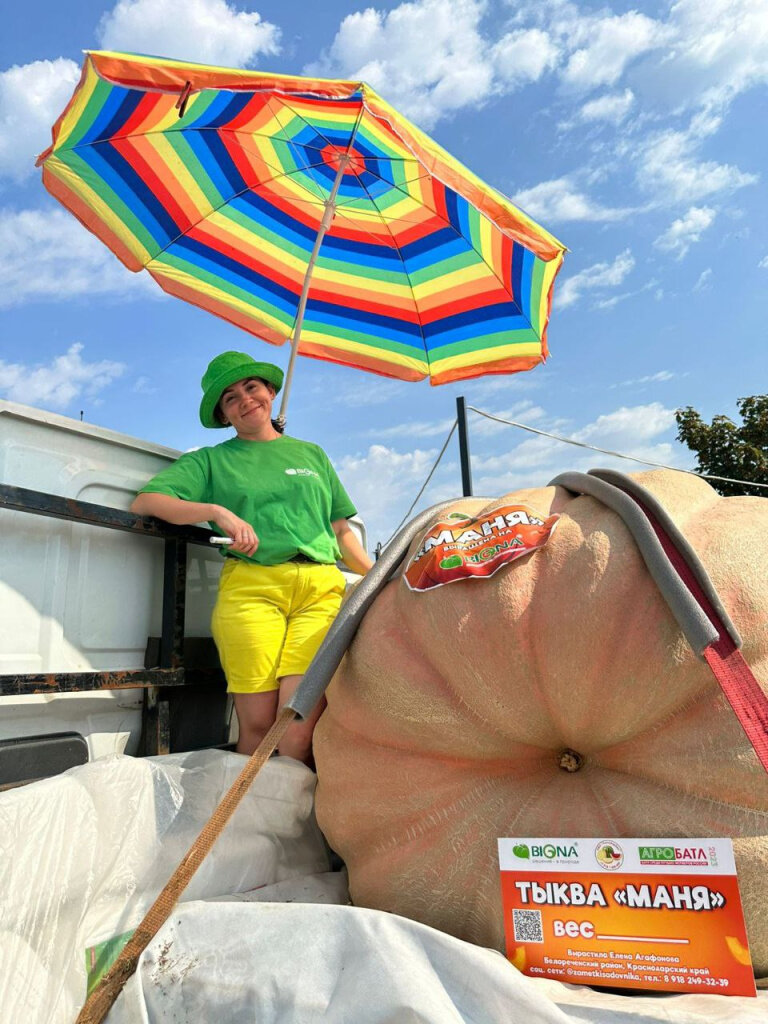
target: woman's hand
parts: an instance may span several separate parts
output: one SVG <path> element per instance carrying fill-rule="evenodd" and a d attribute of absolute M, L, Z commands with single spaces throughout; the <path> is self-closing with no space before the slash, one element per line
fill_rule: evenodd
<path fill-rule="evenodd" d="M 216 506 L 212 521 L 232 539 L 234 543 L 229 546 L 228 550 L 251 556 L 255 553 L 259 545 L 259 539 L 251 525 L 235 515 L 227 509 L 221 506 Z"/>
<path fill-rule="evenodd" d="M 335 533 L 343 562 L 354 572 L 364 576 L 372 567 L 373 563 L 370 557 L 363 547 L 346 519 L 332 521 L 331 525 Z"/>

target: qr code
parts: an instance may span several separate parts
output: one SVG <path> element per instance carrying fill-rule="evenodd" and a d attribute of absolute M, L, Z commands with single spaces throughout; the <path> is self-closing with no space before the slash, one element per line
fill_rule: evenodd
<path fill-rule="evenodd" d="M 517 942 L 532 942 L 543 943 L 542 916 L 539 910 L 521 910 L 513 909 L 513 919 L 514 937 Z"/>

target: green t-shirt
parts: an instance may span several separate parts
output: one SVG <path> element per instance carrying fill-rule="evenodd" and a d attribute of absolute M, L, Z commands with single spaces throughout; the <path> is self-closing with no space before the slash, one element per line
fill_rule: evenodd
<path fill-rule="evenodd" d="M 247 441 L 236 437 L 218 445 L 184 453 L 177 461 L 154 477 L 141 489 L 140 493 L 161 493 L 187 500 L 221 505 L 252 525 L 261 543 L 252 557 L 234 553 L 237 557 L 263 565 L 281 564 L 300 553 L 320 563 L 333 563 L 341 557 L 331 522 L 354 515 L 356 510 L 324 451 L 315 444 L 283 435 L 272 441 Z M 220 535 L 224 532 L 211 523 L 212 528 Z"/>

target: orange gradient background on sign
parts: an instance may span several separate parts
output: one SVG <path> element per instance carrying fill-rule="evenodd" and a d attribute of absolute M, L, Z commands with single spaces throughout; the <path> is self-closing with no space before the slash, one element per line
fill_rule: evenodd
<path fill-rule="evenodd" d="M 579 984 L 681 992 L 706 992 L 728 995 L 755 996 L 755 988 L 736 876 L 713 875 L 598 873 L 537 874 L 532 871 L 521 872 L 501 871 L 507 958 L 525 974 Z M 633 954 L 624 964 L 635 963 L 635 955 L 679 958 L 675 967 L 708 968 L 710 974 L 698 982 L 686 978 L 675 983 L 664 981 L 664 965 L 637 960 L 655 969 L 642 972 L 622 966 L 610 967 L 608 971 L 646 975 L 646 980 L 635 981 L 617 978 L 601 978 L 599 969 L 590 975 L 569 975 L 565 966 L 544 963 L 544 957 L 572 961 L 590 959 L 567 952 L 574 950 Z M 613 892 L 628 885 L 665 887 L 704 885 L 723 894 L 727 905 L 717 910 L 684 910 L 629 908 L 615 904 Z M 593 883 L 600 885 L 608 906 L 556 906 L 521 902 L 520 893 L 514 884 L 519 881 L 534 882 L 542 886 L 547 882 L 579 882 L 587 892 Z M 592 923 L 596 935 L 688 939 L 688 944 L 554 936 L 555 920 Z M 515 942 L 512 918 L 512 909 L 541 910 L 545 942 Z M 728 980 L 728 986 L 707 982 L 707 978 Z"/>

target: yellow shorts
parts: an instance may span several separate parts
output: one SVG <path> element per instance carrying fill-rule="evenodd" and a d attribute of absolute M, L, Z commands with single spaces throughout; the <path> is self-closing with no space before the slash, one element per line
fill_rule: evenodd
<path fill-rule="evenodd" d="M 222 570 L 217 600 L 212 617 L 212 631 L 230 693 L 252 693 L 272 691 L 279 688 L 279 679 L 286 675 L 303 674 L 311 662 L 339 609 L 345 588 L 345 578 L 335 565 L 300 562 L 290 562 L 272 566 L 264 566 L 229 557 Z"/>

